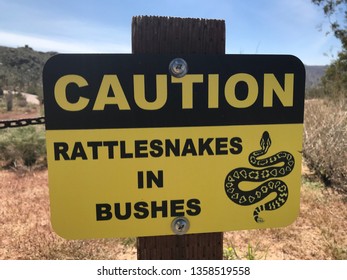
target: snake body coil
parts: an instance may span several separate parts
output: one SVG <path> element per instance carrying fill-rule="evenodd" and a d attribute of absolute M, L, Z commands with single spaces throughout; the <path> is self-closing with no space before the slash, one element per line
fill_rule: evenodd
<path fill-rule="evenodd" d="M 248 160 L 251 165 L 257 169 L 243 167 L 234 169 L 228 173 L 225 179 L 225 191 L 230 200 L 239 205 L 246 206 L 255 204 L 263 200 L 270 194 L 274 192 L 277 194 L 275 198 L 255 208 L 253 215 L 254 219 L 258 224 L 265 221 L 259 216 L 259 212 L 275 210 L 284 205 L 288 197 L 288 187 L 283 181 L 275 178 L 283 177 L 287 175 L 293 170 L 295 163 L 293 155 L 288 152 L 282 151 L 263 159 L 257 159 L 266 154 L 271 144 L 271 140 L 268 132 L 266 130 L 262 136 L 260 142 L 261 149 L 253 152 L 249 156 Z M 244 181 L 253 182 L 264 182 L 260 185 L 252 190 L 241 190 L 239 184 Z"/>

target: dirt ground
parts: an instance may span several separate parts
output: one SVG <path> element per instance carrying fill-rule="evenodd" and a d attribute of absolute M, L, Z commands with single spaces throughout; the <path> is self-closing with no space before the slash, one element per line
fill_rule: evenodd
<path fill-rule="evenodd" d="M 0 99 L 0 104 L 3 106 L 0 106 L 0 121 L 3 120 L 13 120 L 18 119 L 33 118 L 42 116 L 43 106 L 37 104 L 37 98 L 33 97 L 33 95 L 28 95 L 27 93 L 27 100 L 28 104 L 27 105 L 23 107 L 19 107 L 17 103 L 18 103 L 17 99 L 14 99 L 13 111 L 7 111 L 5 104 L 5 98 Z"/>
<path fill-rule="evenodd" d="M 1 112 L 0 110 L 0 120 L 11 120 L 29 118 L 33 118 L 41 116 L 41 115 L 40 111 L 38 107 L 34 107 L 21 111 L 12 111 L 6 112 L 8 111 Z"/>
<path fill-rule="evenodd" d="M 68 241 L 60 237 L 53 232 L 50 222 L 49 199 L 47 180 L 47 170 L 42 170 L 44 171 L 17 173 L 10 171 L 0 171 L 0 259 L 136 259 L 136 251 L 134 247 L 123 240 L 119 239 L 80 241 Z"/>
<path fill-rule="evenodd" d="M 0 259 L 136 259 L 135 239 L 108 239 L 81 241 L 68 241 L 58 236 L 52 231 L 49 214 L 49 198 L 47 182 L 47 170 L 18 173 L 1 170 L 0 178 Z M 224 250 L 226 259 L 347 259 L 347 236 L 346 197 L 331 190 L 323 189 L 319 183 L 313 183 L 304 176 L 301 194 L 301 208 L 300 215 L 294 223 L 287 228 L 231 232 L 224 232 Z"/>

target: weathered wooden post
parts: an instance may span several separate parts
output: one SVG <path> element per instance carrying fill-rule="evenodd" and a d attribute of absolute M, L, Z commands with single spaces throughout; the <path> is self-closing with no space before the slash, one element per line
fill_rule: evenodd
<path fill-rule="evenodd" d="M 221 20 L 193 19 L 189 18 L 185 19 L 180 18 L 162 17 L 141 16 L 132 18 L 132 52 L 135 54 L 174 54 L 178 55 L 187 54 L 225 54 L 225 22 Z M 139 260 L 152 259 L 223 259 L 223 233 L 206 233 L 204 234 L 196 234 L 149 237 L 141 237 L 137 239 L 137 255 Z"/>

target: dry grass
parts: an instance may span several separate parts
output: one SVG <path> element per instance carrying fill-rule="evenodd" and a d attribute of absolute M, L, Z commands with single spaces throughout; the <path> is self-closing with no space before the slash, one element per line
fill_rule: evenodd
<path fill-rule="evenodd" d="M 50 225 L 49 200 L 47 181 L 47 171 L 42 171 L 22 174 L 21 176 L 17 173 L 6 171 L 0 171 L 0 259 L 132 259 L 136 258 L 136 250 L 131 246 L 126 246 L 127 240 L 117 239 L 107 239 L 80 241 L 68 241 L 60 237 L 54 233 Z"/>
<path fill-rule="evenodd" d="M 347 109 L 347 100 L 341 98 L 333 101 L 322 99 L 307 100 L 305 104 L 305 122 L 304 145 L 304 156 L 308 165 L 327 186 L 332 186 L 347 193 Z"/>
<path fill-rule="evenodd" d="M 47 170 L 21 174 L 8 171 L 0 171 L 0 259 L 136 259 L 136 250 L 133 239 L 107 239 L 80 241 L 68 241 L 56 235 L 52 230 L 49 219 L 49 204 L 47 180 Z M 237 254 L 236 258 L 275 259 L 347 259 L 347 232 L 346 205 L 341 194 L 335 193 L 331 189 L 327 190 L 314 183 L 307 181 L 302 186 L 301 209 L 301 214 L 294 224 L 286 228 L 248 231 L 230 232 L 225 233 L 224 240 L 224 247 L 235 247 Z"/>

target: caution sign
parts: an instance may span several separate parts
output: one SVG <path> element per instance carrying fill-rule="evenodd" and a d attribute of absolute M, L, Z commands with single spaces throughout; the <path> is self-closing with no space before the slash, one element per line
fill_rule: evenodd
<path fill-rule="evenodd" d="M 45 66 L 43 75 L 51 217 L 53 228 L 60 235 L 69 239 L 144 236 L 179 234 L 180 226 L 171 226 L 177 217 L 182 217 L 189 226 L 184 233 L 196 233 L 265 228 L 286 226 L 294 221 L 299 212 L 305 73 L 303 64 L 296 57 L 283 55 L 186 55 L 181 57 L 186 61 L 188 72 L 181 77 L 171 76 L 168 65 L 177 57 L 170 55 L 99 55 L 57 55 L 50 59 Z"/>

